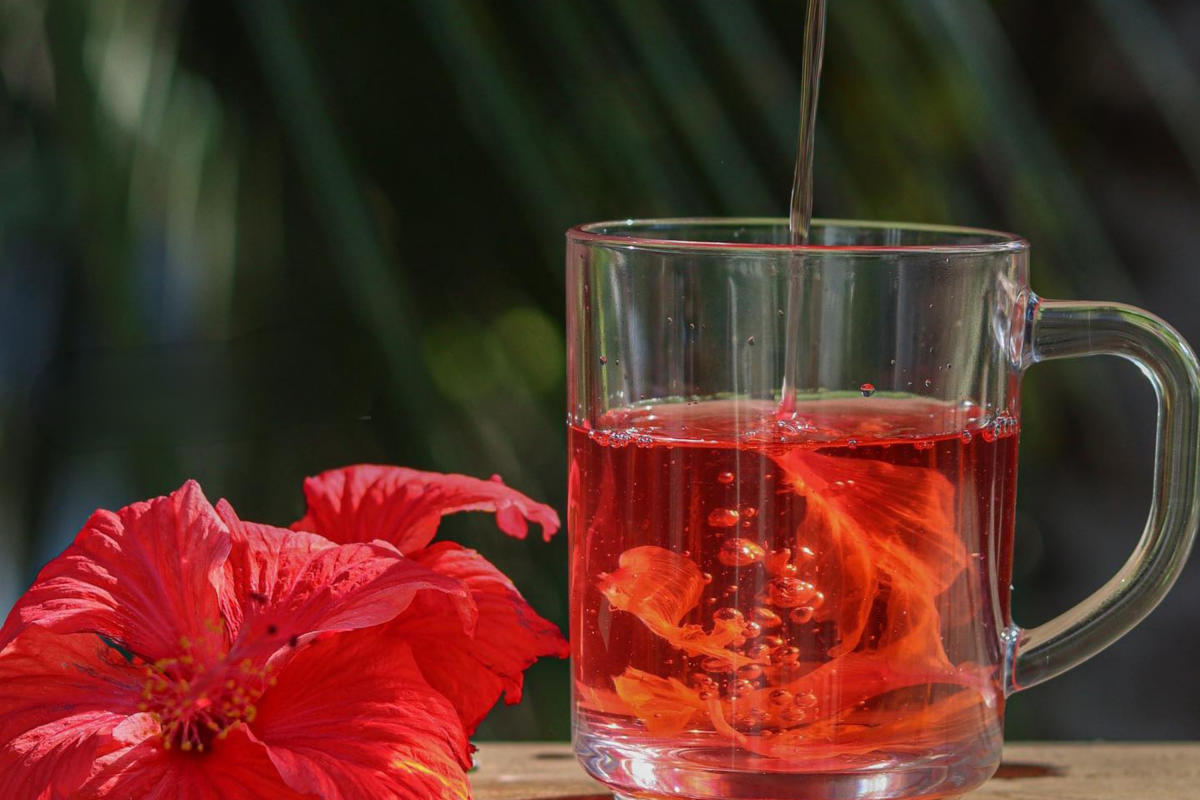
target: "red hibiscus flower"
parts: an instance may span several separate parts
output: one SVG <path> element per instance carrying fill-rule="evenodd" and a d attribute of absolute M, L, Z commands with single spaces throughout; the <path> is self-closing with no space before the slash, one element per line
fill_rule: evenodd
<path fill-rule="evenodd" d="M 0 797 L 21 800 L 80 798 L 396 798 L 415 800 L 470 797 L 465 775 L 470 753 L 459 705 L 423 677 L 434 668 L 427 642 L 439 631 L 455 641 L 474 640 L 483 605 L 474 600 L 473 576 L 449 577 L 383 541 L 338 544 L 316 534 L 242 522 L 224 501 L 214 509 L 193 482 L 167 497 L 92 516 L 71 547 L 46 567 L 0 630 Z M 511 492 L 539 518 L 545 510 Z M 463 670 L 460 652 L 446 666 Z M 413 635 L 402 636 L 405 618 Z"/>
<path fill-rule="evenodd" d="M 508 704 L 520 701 L 524 670 L 541 656 L 567 657 L 567 643 L 553 624 L 538 616 L 503 574 L 476 552 L 447 541 L 431 544 L 442 515 L 471 510 L 494 512 L 499 529 L 514 537 L 525 538 L 528 520 L 539 524 L 547 541 L 559 527 L 559 520 L 552 508 L 535 502 L 502 484 L 498 475 L 487 481 L 460 475 L 447 475 L 386 466 L 356 465 L 308 478 L 303 485 L 309 511 L 291 528 L 318 533 L 339 544 L 383 539 L 428 569 L 461 582 L 468 587 L 480 617 L 474 631 L 448 631 L 433 618 L 419 611 L 438 598 L 417 598 L 413 612 L 397 618 L 390 626 L 391 635 L 410 643 L 424 678 L 454 704 L 469 735 L 503 693 Z"/>

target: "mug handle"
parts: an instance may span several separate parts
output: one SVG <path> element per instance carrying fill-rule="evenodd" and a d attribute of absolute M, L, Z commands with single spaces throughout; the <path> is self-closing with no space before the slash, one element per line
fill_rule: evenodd
<path fill-rule="evenodd" d="M 1200 525 L 1200 366 L 1191 348 L 1167 323 L 1145 311 L 1125 304 L 1042 300 L 1031 294 L 1027 308 L 1022 369 L 1043 360 L 1094 355 L 1117 355 L 1135 363 L 1154 387 L 1158 408 L 1153 496 L 1148 519 L 1134 553 L 1111 580 L 1081 603 L 1048 622 L 1030 629 L 1010 628 L 1007 637 L 1009 648 L 1005 683 L 1007 695 L 1040 683 L 1081 663 L 1120 638 L 1157 606 L 1182 571 Z"/>

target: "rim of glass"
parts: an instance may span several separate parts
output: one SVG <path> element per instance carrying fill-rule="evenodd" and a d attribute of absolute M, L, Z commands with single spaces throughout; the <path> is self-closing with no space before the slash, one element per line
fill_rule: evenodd
<path fill-rule="evenodd" d="M 653 230 L 648 230 L 646 235 L 628 235 L 612 231 L 660 227 L 681 230 L 691 227 L 775 227 L 788 225 L 787 219 L 774 217 L 683 217 L 612 220 L 580 224 L 567 229 L 568 240 L 632 249 L 668 248 L 675 250 L 718 251 L 804 252 L 811 253 L 833 252 L 845 254 L 916 253 L 976 254 L 1021 252 L 1030 249 L 1027 240 L 1015 234 L 991 229 L 933 224 L 817 218 L 812 219 L 813 226 L 874 230 L 888 230 L 943 234 L 952 239 L 956 236 L 975 241 L 904 245 L 899 244 L 802 245 L 737 241 L 704 241 L 653 235 Z"/>

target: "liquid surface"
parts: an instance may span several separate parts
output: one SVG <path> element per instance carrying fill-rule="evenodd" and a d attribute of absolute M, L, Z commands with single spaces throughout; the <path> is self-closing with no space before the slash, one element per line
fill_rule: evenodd
<path fill-rule="evenodd" d="M 573 649 L 577 732 L 585 742 L 610 741 L 737 770 L 806 772 L 872 769 L 916 757 L 995 751 L 1000 742 L 1002 631 L 1010 624 L 1007 604 L 1016 464 L 1016 422 L 989 418 L 973 407 L 878 396 L 799 403 L 782 419 L 775 404 L 717 401 L 652 405 L 612 412 L 590 428 L 570 428 L 569 504 Z"/>

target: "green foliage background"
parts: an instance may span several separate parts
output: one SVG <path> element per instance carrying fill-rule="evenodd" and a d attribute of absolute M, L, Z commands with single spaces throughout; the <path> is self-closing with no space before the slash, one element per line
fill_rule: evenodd
<path fill-rule="evenodd" d="M 245 517 L 285 524 L 300 514 L 302 477 L 345 462 L 378 461 L 485 476 L 497 471 L 511 484 L 564 510 L 562 231 L 597 218 L 784 213 L 798 116 L 802 2 L 719 0 L 399 0 L 331 3 L 266 0 L 1 0 L 0 30 L 0 611 L 8 606 L 97 506 L 115 508 L 198 477 L 211 497 L 227 496 Z M 1170 0 L 835 0 L 831 5 L 817 144 L 817 215 L 982 225 L 1019 231 L 1034 243 L 1035 289 L 1049 296 L 1105 298 L 1145 304 L 1200 342 L 1200 275 L 1194 265 L 1200 197 L 1200 8 Z M 1026 385 L 1015 607 L 1019 621 L 1039 622 L 1095 589 L 1131 550 L 1149 501 L 1153 396 L 1130 367 L 1099 363 L 1034 369 Z M 1170 600 L 1128 640 L 1073 673 L 1011 702 L 1010 737 L 1199 738 L 1200 576 L 1193 564 Z M 452 519 L 446 530 L 494 558 L 544 614 L 566 625 L 565 544 L 505 541 L 485 520 Z M 541 663 L 530 672 L 526 703 L 497 711 L 480 732 L 484 738 L 560 738 L 569 734 L 566 664 Z"/>

